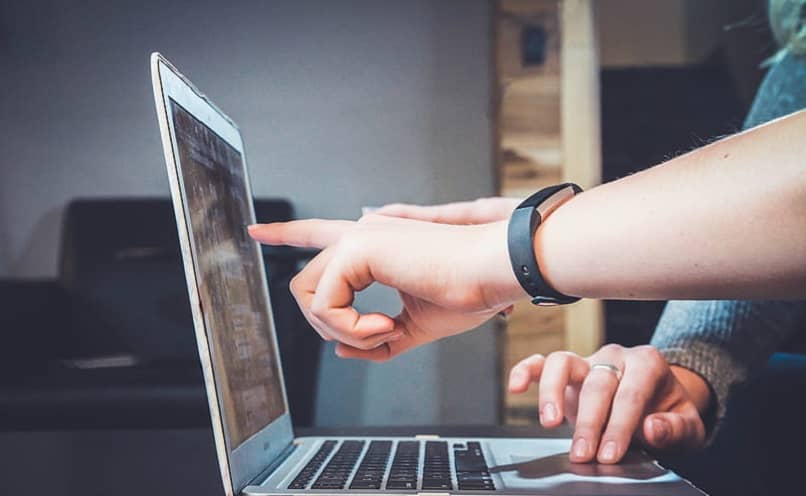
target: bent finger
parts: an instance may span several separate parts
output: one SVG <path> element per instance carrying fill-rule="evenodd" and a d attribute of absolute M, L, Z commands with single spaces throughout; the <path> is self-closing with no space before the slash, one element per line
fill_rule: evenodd
<path fill-rule="evenodd" d="M 346 252 L 334 257 L 324 270 L 311 301 L 311 312 L 323 322 L 330 334 L 340 341 L 356 348 L 367 350 L 376 347 L 377 335 L 389 333 L 394 330 L 396 323 L 392 317 L 379 312 L 362 314 L 353 307 L 355 293 L 364 289 L 374 282 L 364 256 L 359 252 Z"/>
<path fill-rule="evenodd" d="M 367 360 L 377 362 L 381 362 L 389 360 L 403 353 L 424 343 L 422 340 L 417 338 L 418 333 L 413 330 L 413 324 L 406 310 L 395 318 L 394 339 L 388 339 L 381 345 L 371 349 L 362 349 L 343 343 L 338 343 L 336 349 L 337 355 L 342 358 Z"/>
<path fill-rule="evenodd" d="M 545 427 L 556 427 L 562 422 L 564 415 L 564 401 L 566 386 L 571 385 L 577 385 L 583 381 L 588 370 L 588 364 L 584 359 L 574 353 L 566 352 L 556 352 L 549 355 L 545 361 L 539 382 L 539 388 L 538 392 L 540 417 L 541 424 Z"/>
<path fill-rule="evenodd" d="M 511 369 L 509 377 L 509 391 L 513 393 L 521 393 L 525 392 L 533 381 L 538 381 L 542 371 L 545 358 L 542 354 L 535 354 L 520 361 Z"/>
<path fill-rule="evenodd" d="M 305 318 L 314 329 L 324 340 L 329 341 L 334 338 L 327 332 L 325 324 L 311 312 L 311 307 L 316 288 L 323 272 L 333 255 L 333 250 L 329 248 L 322 251 L 309 261 L 301 271 L 290 280 L 289 289 L 299 308 Z"/>

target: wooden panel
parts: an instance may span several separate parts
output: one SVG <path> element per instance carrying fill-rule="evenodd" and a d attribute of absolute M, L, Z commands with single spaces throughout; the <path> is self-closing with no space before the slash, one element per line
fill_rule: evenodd
<path fill-rule="evenodd" d="M 497 160 L 499 175 L 500 193 L 505 196 L 524 197 L 543 187 L 562 181 L 560 37 L 560 11 L 558 2 L 547 0 L 499 0 L 494 17 L 496 75 L 496 126 L 498 131 Z M 536 308 L 527 301 L 517 304 L 506 323 L 505 345 L 502 360 L 502 377 L 506 382 L 510 368 L 520 360 L 534 353 L 544 353 L 565 348 L 565 311 L 561 308 Z M 537 402 L 536 392 L 533 387 L 523 395 L 505 394 L 504 417 L 507 423 L 525 423 L 534 421 Z M 536 28 L 545 34 L 544 57 L 542 64 L 524 65 L 522 54 L 524 30 Z"/>
<path fill-rule="evenodd" d="M 560 47 L 558 2 L 554 1 L 538 0 L 503 0 L 498 3 L 495 19 L 498 108 L 497 120 L 500 135 L 499 158 L 501 193 L 506 196 L 526 196 L 542 185 L 549 185 L 559 182 L 561 174 L 560 110 Z M 523 65 L 522 43 L 523 29 L 530 26 L 539 26 L 546 33 L 545 58 L 541 65 Z"/>
<path fill-rule="evenodd" d="M 500 193 L 505 196 L 524 197 L 543 187 L 572 179 L 586 188 L 600 181 L 598 87 L 598 72 L 590 0 L 553 1 L 549 0 L 497 0 L 493 20 L 495 71 L 495 91 L 494 110 L 497 147 L 495 155 L 499 176 Z M 562 348 L 587 353 L 592 346 L 597 345 L 601 335 L 601 305 L 593 300 L 566 307 L 537 308 L 527 302 L 517 305 L 507 321 L 502 362 L 502 378 L 506 381 L 509 370 L 516 362 L 534 353 L 548 353 Z M 533 387 L 529 392 L 518 396 L 507 394 L 504 399 L 504 417 L 508 423 L 536 422 L 537 397 Z M 524 29 L 535 33 L 535 26 L 545 34 L 544 57 L 541 64 L 524 64 Z"/>
<path fill-rule="evenodd" d="M 563 168 L 563 180 L 577 183 L 587 189 L 599 184 L 601 180 L 601 156 L 599 68 L 593 10 L 593 0 L 565 0 L 562 4 L 562 15 L 563 37 L 561 47 L 562 72 L 561 117 Z M 591 354 L 602 344 L 604 328 L 603 306 L 600 301 L 586 299 L 567 307 L 565 323 L 566 345 L 568 349 L 583 355 Z"/>

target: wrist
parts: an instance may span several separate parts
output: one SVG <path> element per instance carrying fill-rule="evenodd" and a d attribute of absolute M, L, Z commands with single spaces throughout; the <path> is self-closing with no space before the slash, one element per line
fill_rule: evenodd
<path fill-rule="evenodd" d="M 507 230 L 508 226 L 508 220 L 477 226 L 481 231 L 480 242 L 477 246 L 481 249 L 478 258 L 480 270 L 478 284 L 485 300 L 490 308 L 504 308 L 520 300 L 528 299 L 529 296 L 518 281 L 513 272 L 509 256 Z"/>
<path fill-rule="evenodd" d="M 670 368 L 672 373 L 685 390 L 693 404 L 695 405 L 702 418 L 705 418 L 712 402 L 712 392 L 710 386 L 704 378 L 695 372 L 687 368 L 676 365 L 671 365 Z"/>

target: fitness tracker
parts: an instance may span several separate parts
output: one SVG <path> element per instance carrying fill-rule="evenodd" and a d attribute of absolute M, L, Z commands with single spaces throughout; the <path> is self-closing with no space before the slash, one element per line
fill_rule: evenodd
<path fill-rule="evenodd" d="M 551 213 L 568 200 L 583 190 L 577 185 L 570 182 L 542 189 L 525 200 L 514 210 L 508 225 L 508 246 L 511 264 L 516 277 L 523 288 L 532 298 L 532 303 L 541 306 L 549 306 L 573 303 L 580 298 L 562 294 L 550 286 L 545 280 L 541 274 L 534 251 L 534 238 L 537 228 Z"/>

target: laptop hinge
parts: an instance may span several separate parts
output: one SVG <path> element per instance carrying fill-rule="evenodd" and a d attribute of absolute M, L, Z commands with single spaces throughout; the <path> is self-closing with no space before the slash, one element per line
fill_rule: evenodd
<path fill-rule="evenodd" d="M 292 454 L 297 447 L 296 443 L 292 442 L 262 471 L 247 485 L 259 485 L 270 477 L 273 472 Z"/>

